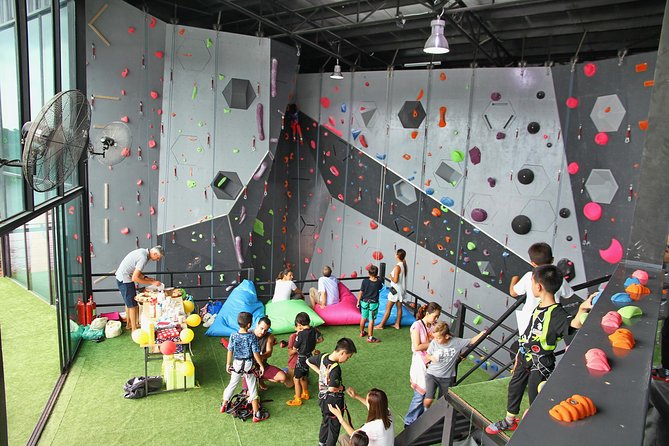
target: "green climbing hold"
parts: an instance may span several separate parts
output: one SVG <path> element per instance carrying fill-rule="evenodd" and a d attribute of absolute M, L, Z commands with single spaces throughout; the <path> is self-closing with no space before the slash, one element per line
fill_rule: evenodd
<path fill-rule="evenodd" d="M 196 243 L 198 240 L 194 238 L 193 238 L 190 240 L 194 243 Z"/>
<path fill-rule="evenodd" d="M 269 211 L 268 209 L 268 214 L 273 215 L 274 215 L 274 213 L 272 209 L 270 209 Z"/>
<path fill-rule="evenodd" d="M 487 271 L 482 271 L 481 274 L 487 276 L 490 274 L 489 271 L 485 270 Z"/>
<path fill-rule="evenodd" d="M 186 184 L 188 188 L 195 188 L 197 186 L 197 182 L 193 180 L 188 180 Z"/>
<path fill-rule="evenodd" d="M 219 72 L 218 77 L 218 79 L 222 81 L 223 80 L 225 79 L 225 75 L 224 74 L 220 74 Z"/>
<path fill-rule="evenodd" d="M 241 151 L 238 149 L 233 149 L 232 153 L 233 152 L 235 154 L 239 153 Z"/>
<path fill-rule="evenodd" d="M 205 270 L 208 271 L 209 271 L 213 270 L 213 266 L 209 264 L 205 266 Z"/>
<path fill-rule="evenodd" d="M 471 353 L 468 357 L 469 360 L 473 361 L 475 360 L 475 356 L 472 354 Z"/>
<path fill-rule="evenodd" d="M 193 100 L 195 100 L 197 96 L 198 91 L 197 84 L 193 84 L 193 86 L 191 98 Z"/>
<path fill-rule="evenodd" d="M 480 325 L 483 321 L 483 320 L 482 316 L 478 315 L 473 319 L 473 324 L 476 325 Z"/>
<path fill-rule="evenodd" d="M 269 245 L 273 244 L 271 243 L 273 242 L 269 239 L 265 242 Z"/>
<path fill-rule="evenodd" d="M 253 225 L 253 231 L 257 234 L 261 236 L 261 237 L 264 236 L 264 223 L 256 218 Z"/>
<path fill-rule="evenodd" d="M 265 290 L 265 286 L 264 285 L 260 285 L 259 288 L 259 289 L 264 291 Z"/>
<path fill-rule="evenodd" d="M 212 39 L 211 38 L 207 38 L 205 42 L 206 48 L 209 48 L 213 47 L 214 44 Z"/>
<path fill-rule="evenodd" d="M 471 251 L 475 250 L 476 248 L 476 244 L 473 242 L 471 241 L 467 243 L 467 249 Z"/>
<path fill-rule="evenodd" d="M 202 153 L 204 150 L 204 148 L 200 146 L 199 145 L 196 149 L 196 150 L 198 153 Z"/>
<path fill-rule="evenodd" d="M 451 160 L 454 162 L 459 162 L 457 163 L 464 161 L 464 154 L 462 151 L 458 150 L 453 150 L 451 153 Z"/>
<path fill-rule="evenodd" d="M 223 111 L 225 113 L 231 113 L 231 109 L 229 108 L 224 108 Z"/>
<path fill-rule="evenodd" d="M 457 291 L 459 294 L 463 294 L 464 293 L 464 289 L 460 288 L 458 288 Z"/>
<path fill-rule="evenodd" d="M 205 122 L 203 121 L 199 121 L 198 123 L 198 127 L 203 127 L 205 126 Z"/>

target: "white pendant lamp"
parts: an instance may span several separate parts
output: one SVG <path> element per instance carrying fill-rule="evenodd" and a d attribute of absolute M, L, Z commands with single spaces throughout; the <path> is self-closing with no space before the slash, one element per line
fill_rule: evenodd
<path fill-rule="evenodd" d="M 344 78 L 342 74 L 341 66 L 339 63 L 339 59 L 336 60 L 336 65 L 334 66 L 334 70 L 332 74 L 330 76 L 331 79 L 340 80 Z"/>
<path fill-rule="evenodd" d="M 431 35 L 427 40 L 424 47 L 424 52 L 430 54 L 444 54 L 450 51 L 448 43 L 444 35 L 444 31 L 445 21 L 438 18 L 438 19 L 431 21 Z"/>

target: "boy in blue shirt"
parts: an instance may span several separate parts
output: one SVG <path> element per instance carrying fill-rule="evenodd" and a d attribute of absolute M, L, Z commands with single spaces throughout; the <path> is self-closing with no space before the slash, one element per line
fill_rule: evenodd
<path fill-rule="evenodd" d="M 253 414 L 253 422 L 260 422 L 269 417 L 269 413 L 262 414 L 259 409 L 259 399 L 257 389 L 257 378 L 253 370 L 253 358 L 260 367 L 260 377 L 264 372 L 264 368 L 257 337 L 253 333 L 249 331 L 252 321 L 252 314 L 247 312 L 240 312 L 238 316 L 239 331 L 230 336 L 228 348 L 226 369 L 231 376 L 230 382 L 224 391 L 222 404 L 220 409 L 221 413 L 225 413 L 228 408 L 228 403 L 241 380 L 244 376 L 248 387 L 248 401 L 252 404 Z"/>
<path fill-rule="evenodd" d="M 378 276 L 378 267 L 371 265 L 368 271 L 368 278 L 363 279 L 360 291 L 358 294 L 357 307 L 361 309 L 360 332 L 360 337 L 368 336 L 367 343 L 379 343 L 381 341 L 373 336 L 374 323 L 379 307 L 379 293 L 383 286 L 383 282 Z M 369 320 L 368 332 L 364 331 L 366 320 Z"/>

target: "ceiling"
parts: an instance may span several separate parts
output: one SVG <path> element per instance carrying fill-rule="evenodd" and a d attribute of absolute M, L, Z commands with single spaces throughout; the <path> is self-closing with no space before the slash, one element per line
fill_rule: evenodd
<path fill-rule="evenodd" d="M 578 51 L 578 60 L 592 60 L 657 50 L 666 0 L 438 0 L 432 1 L 378 0 L 125 0 L 131 4 L 167 22 L 242 34 L 269 37 L 300 49 L 300 72 L 332 71 L 335 57 L 339 57 L 344 70 L 384 70 L 391 66 L 400 67 L 407 63 L 440 61 L 442 68 L 469 67 L 474 63 L 480 66 L 516 66 L 523 63 L 532 66 L 554 63 L 569 63 Z M 421 49 L 430 33 L 430 21 L 440 14 L 446 22 L 445 32 L 451 51 L 446 55 L 429 56 Z"/>

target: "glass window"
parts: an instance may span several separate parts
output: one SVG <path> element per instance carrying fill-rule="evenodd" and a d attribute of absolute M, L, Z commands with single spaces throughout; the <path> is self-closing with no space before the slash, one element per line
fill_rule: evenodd
<path fill-rule="evenodd" d="M 11 277 L 25 287 L 28 287 L 28 271 L 27 266 L 26 243 L 24 227 L 21 226 L 9 234 L 9 255 L 10 271 Z"/>
<path fill-rule="evenodd" d="M 74 13 L 74 0 L 61 2 L 60 17 L 61 58 L 62 92 L 76 88 L 75 50 Z M 79 182 L 77 169 L 75 169 L 70 176 L 66 179 L 64 187 L 66 191 L 78 186 Z"/>
<path fill-rule="evenodd" d="M 0 54 L 2 54 L 2 69 L 0 69 L 0 126 L 1 130 L 0 145 L 0 158 L 13 160 L 21 158 L 20 131 L 21 127 L 20 118 L 20 109 L 17 52 L 17 42 L 15 25 L 11 23 L 0 26 Z M 20 167 L 2 167 L 0 171 L 0 221 L 24 211 L 23 182 Z M 8 9 L 0 9 L 0 16 Z M 1 0 L 2 5 L 6 5 L 5 0 Z"/>
<path fill-rule="evenodd" d="M 25 225 L 25 234 L 28 256 L 28 273 L 30 276 L 30 289 L 49 304 L 53 303 L 52 297 L 53 273 L 53 252 L 51 249 L 52 230 L 51 223 L 52 219 L 51 215 L 51 211 L 41 215 Z"/>
<path fill-rule="evenodd" d="M 62 245 L 64 249 L 60 258 L 60 268 L 61 279 L 64 286 L 64 304 L 67 314 L 70 343 L 70 354 L 74 353 L 81 338 L 82 327 L 77 324 L 76 302 L 80 299 L 85 300 L 84 291 L 83 262 L 83 256 L 87 254 L 84 249 L 82 237 L 82 211 L 83 200 L 80 196 L 63 205 L 61 214 L 63 218 L 59 236 L 62 237 Z"/>

